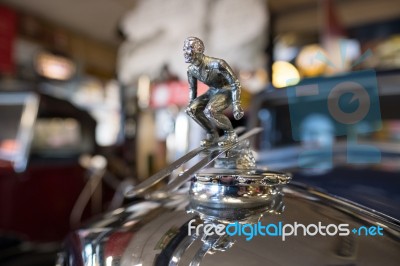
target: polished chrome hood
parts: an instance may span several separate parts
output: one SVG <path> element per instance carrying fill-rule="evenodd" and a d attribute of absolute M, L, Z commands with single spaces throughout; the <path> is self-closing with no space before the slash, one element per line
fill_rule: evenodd
<path fill-rule="evenodd" d="M 226 215 L 224 219 L 244 218 L 244 211 L 253 215 L 245 217 L 249 222 L 258 221 L 263 224 L 295 223 L 314 224 L 320 222 L 324 224 L 349 224 L 350 229 L 362 226 L 382 226 L 384 236 L 360 236 L 352 234 L 345 236 L 292 236 L 283 241 L 280 237 L 264 236 L 256 236 L 248 242 L 245 236 L 206 237 L 195 234 L 188 236 L 188 224 L 194 218 L 196 224 L 214 222 L 204 218 L 204 212 L 194 209 L 187 193 L 176 193 L 167 199 L 141 201 L 107 214 L 101 219 L 84 228 L 72 233 L 67 239 L 65 252 L 61 254 L 59 259 L 60 265 L 207 265 L 397 265 L 400 261 L 400 230 L 399 221 L 389 218 L 348 202 L 305 187 L 288 185 L 277 196 L 274 203 L 264 207 L 234 210 L 214 209 L 214 215 L 220 212 Z"/>
<path fill-rule="evenodd" d="M 291 180 L 291 174 L 257 169 L 246 139 L 258 130 L 253 130 L 240 137 L 238 143 L 223 148 L 209 149 L 200 157 L 199 162 L 184 172 L 162 189 L 154 192 L 148 192 L 149 187 L 169 174 L 168 168 L 149 178 L 148 182 L 139 186 L 128 195 L 144 195 L 143 199 L 127 206 L 106 214 L 100 219 L 73 233 L 67 239 L 64 251 L 59 257 L 59 265 L 137 265 L 241 265 L 400 265 L 400 222 L 394 219 L 347 201 L 301 185 L 288 184 Z M 191 179 L 189 188 L 176 191 L 187 179 Z M 185 161 L 184 157 L 171 165 L 175 167 Z M 215 161 L 214 166 L 208 167 L 211 161 Z M 188 154 L 193 158 L 197 153 Z"/>

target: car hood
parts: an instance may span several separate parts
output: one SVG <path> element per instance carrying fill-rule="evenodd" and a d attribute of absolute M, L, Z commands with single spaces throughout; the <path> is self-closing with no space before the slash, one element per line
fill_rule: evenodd
<path fill-rule="evenodd" d="M 306 185 L 289 184 L 276 197 L 269 199 L 269 203 L 265 208 L 241 209 L 208 209 L 205 216 L 205 210 L 193 207 L 187 193 L 177 194 L 162 200 L 142 200 L 106 214 L 100 219 L 70 234 L 66 241 L 64 250 L 59 257 L 59 265 L 399 265 L 400 259 L 400 221 L 340 198 L 328 194 Z M 228 217 L 241 217 L 241 224 L 264 225 L 274 224 L 278 228 L 285 224 L 322 225 L 335 225 L 346 224 L 350 231 L 349 235 L 304 235 L 301 231 L 296 235 L 287 236 L 284 240 L 281 235 L 254 235 L 250 241 L 246 235 L 206 236 L 200 232 L 189 235 L 188 226 L 212 223 L 226 223 L 226 219 L 209 221 L 206 216 L 210 214 Z M 366 235 L 367 230 L 362 232 L 352 232 L 353 229 L 378 227 L 382 228 L 382 235 Z"/>

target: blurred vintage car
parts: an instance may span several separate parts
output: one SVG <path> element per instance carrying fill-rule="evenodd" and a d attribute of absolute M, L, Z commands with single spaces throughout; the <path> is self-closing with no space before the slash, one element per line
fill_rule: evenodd
<path fill-rule="evenodd" d="M 395 111 L 400 95 L 397 90 L 400 79 L 399 73 L 390 73 L 377 74 L 380 109 L 380 115 L 366 121 L 363 127 L 373 128 L 378 119 L 382 120 L 383 130 L 358 132 L 349 130 L 358 137 L 357 142 L 347 142 L 346 136 L 338 138 L 335 134 L 335 123 L 326 118 L 326 113 L 312 113 L 314 119 L 299 121 L 306 133 L 298 142 L 293 141 L 290 107 L 287 95 L 288 89 L 268 89 L 259 96 L 250 115 L 249 127 L 262 126 L 264 130 L 257 139 L 257 154 L 259 171 L 228 170 L 215 167 L 195 171 L 190 180 L 190 185 L 164 191 L 150 189 L 135 197 L 131 203 L 106 214 L 70 234 L 58 258 L 57 265 L 379 265 L 400 265 L 400 215 L 399 168 L 400 150 L 398 142 L 398 118 Z M 262 225 L 320 224 L 338 226 L 344 223 L 350 231 L 341 235 L 336 231 L 323 235 L 314 231 L 308 236 L 302 233 L 283 239 L 281 234 L 265 235 L 255 233 L 257 226 Z M 246 226 L 247 230 L 235 235 L 206 234 L 204 230 L 190 231 L 191 228 L 222 225 L 226 226 L 236 222 Z M 302 81 L 298 86 L 309 85 L 316 82 L 321 86 L 357 78 L 362 83 L 365 77 L 353 75 Z M 285 172 L 292 172 L 292 179 L 290 183 L 280 181 Z M 257 172 L 270 177 L 266 180 L 257 179 Z M 361 97 L 358 104 L 363 104 L 365 99 Z M 305 103 L 309 106 L 316 102 L 311 101 Z M 279 170 L 283 172 L 272 172 L 267 169 Z"/>
<path fill-rule="evenodd" d="M 96 121 L 86 112 L 68 102 L 48 95 L 34 92 L 30 84 L 25 90 L 15 91 L 8 91 L 2 90 L 0 94 L 0 119 L 1 123 L 0 138 L 0 265 L 48 265 L 54 261 L 55 254 L 59 248 L 59 243 L 71 229 L 70 216 L 77 199 L 87 182 L 88 171 L 80 164 L 79 159 L 81 155 L 87 153 L 92 154 L 96 151 L 95 134 Z M 89 212 L 84 212 L 87 217 Z"/>

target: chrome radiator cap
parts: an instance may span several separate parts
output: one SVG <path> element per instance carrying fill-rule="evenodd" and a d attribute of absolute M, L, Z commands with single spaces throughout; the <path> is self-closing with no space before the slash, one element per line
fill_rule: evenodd
<path fill-rule="evenodd" d="M 203 219 L 217 221 L 225 223 L 239 221 L 257 221 L 262 213 L 281 213 L 283 210 L 283 197 L 281 185 L 288 183 L 291 178 L 290 174 L 276 172 L 257 170 L 218 169 L 212 168 L 200 172 L 195 175 L 190 185 L 189 198 L 190 203 L 189 207 L 189 211 L 196 213 Z"/>

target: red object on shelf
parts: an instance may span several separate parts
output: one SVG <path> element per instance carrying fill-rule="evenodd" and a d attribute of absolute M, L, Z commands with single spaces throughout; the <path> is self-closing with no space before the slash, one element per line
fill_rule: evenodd
<path fill-rule="evenodd" d="M 2 6 L 0 6 L 0 66 L 0 73 L 14 73 L 15 69 L 15 65 L 13 56 L 13 52 L 14 42 L 16 34 L 16 25 L 17 21 L 16 14 L 13 10 Z"/>
<path fill-rule="evenodd" d="M 322 33 L 323 37 L 340 37 L 345 36 L 347 35 L 345 30 L 343 26 L 342 25 L 339 15 L 332 0 L 325 0 L 321 2 L 323 6 L 322 7 L 323 20 L 322 27 Z"/>

